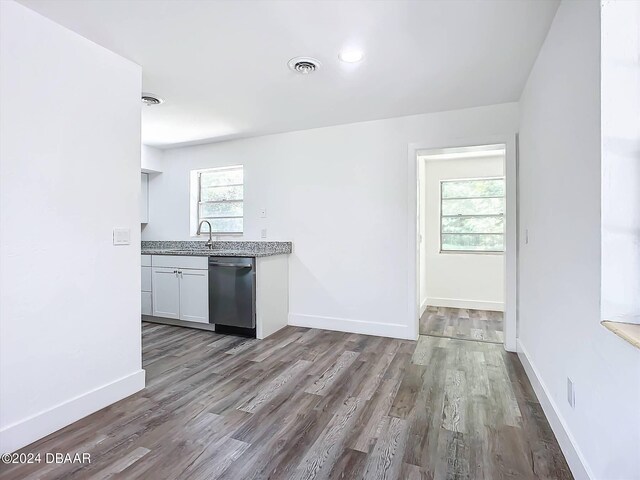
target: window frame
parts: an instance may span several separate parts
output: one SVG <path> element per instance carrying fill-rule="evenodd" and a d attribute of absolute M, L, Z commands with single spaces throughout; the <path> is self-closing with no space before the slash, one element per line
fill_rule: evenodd
<path fill-rule="evenodd" d="M 244 233 L 244 165 L 231 165 L 233 166 L 215 167 L 196 170 L 197 180 L 196 217 L 196 225 L 198 226 L 202 220 L 209 220 L 227 218 L 240 218 L 242 221 L 242 231 L 226 231 L 212 230 L 212 235 L 243 235 Z M 242 170 L 242 184 L 227 184 L 210 187 L 212 188 L 242 186 L 242 200 L 226 200 L 202 201 L 202 190 L 201 179 L 202 173 L 217 171 L 224 171 L 227 170 Z M 243 208 L 243 214 L 240 216 L 236 215 L 230 216 L 202 217 L 200 215 L 201 205 L 206 204 L 231 204 L 229 203 L 242 204 Z M 203 232 L 199 235 L 208 235 L 208 232 Z"/>
<path fill-rule="evenodd" d="M 468 254 L 491 255 L 504 255 L 506 248 L 506 176 L 500 176 L 478 177 L 445 179 L 440 179 L 439 192 L 439 254 Z M 443 198 L 443 183 L 474 181 L 483 181 L 485 180 L 503 180 L 505 186 L 504 195 L 500 196 L 466 197 L 459 197 Z M 481 199 L 491 198 L 500 198 L 504 199 L 504 212 L 500 214 L 466 215 L 443 215 L 443 200 L 468 199 Z M 502 233 L 443 233 L 443 218 L 497 218 L 504 218 Z M 499 235 L 503 237 L 503 250 L 449 250 L 443 248 L 443 235 Z"/>

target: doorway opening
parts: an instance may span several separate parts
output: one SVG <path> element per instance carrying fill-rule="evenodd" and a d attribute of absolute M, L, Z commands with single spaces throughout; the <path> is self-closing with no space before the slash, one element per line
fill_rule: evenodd
<path fill-rule="evenodd" d="M 419 185 L 420 291 L 420 311 L 419 334 L 497 343 L 503 343 L 505 202 L 506 190 L 504 173 L 505 145 L 486 145 L 423 151 L 418 156 Z"/>
<path fill-rule="evenodd" d="M 436 148 L 425 146 L 414 147 L 412 160 L 416 177 L 415 254 L 416 283 L 414 311 L 417 335 L 504 344 L 506 350 L 516 351 L 516 319 L 515 315 L 517 230 L 515 188 L 516 182 L 515 141 L 468 143 Z"/>

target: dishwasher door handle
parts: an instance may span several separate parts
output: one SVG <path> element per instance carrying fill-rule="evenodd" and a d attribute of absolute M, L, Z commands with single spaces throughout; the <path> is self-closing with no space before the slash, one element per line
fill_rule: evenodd
<path fill-rule="evenodd" d="M 247 264 L 227 263 L 210 262 L 209 265 L 212 266 L 232 267 L 237 268 L 247 268 L 251 269 L 253 265 Z"/>

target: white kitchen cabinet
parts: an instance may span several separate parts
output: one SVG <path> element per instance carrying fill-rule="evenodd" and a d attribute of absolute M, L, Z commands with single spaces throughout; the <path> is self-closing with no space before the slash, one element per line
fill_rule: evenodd
<path fill-rule="evenodd" d="M 151 255 L 141 255 L 141 313 L 144 315 L 153 315 L 152 304 L 152 278 Z"/>
<path fill-rule="evenodd" d="M 142 292 L 152 292 L 152 266 L 141 266 L 141 288 Z"/>
<path fill-rule="evenodd" d="M 288 293 L 289 289 L 288 274 L 289 268 L 287 255 L 277 255 L 276 256 L 260 257 L 256 258 L 256 338 L 262 339 L 287 326 L 289 313 L 289 300 Z"/>
<path fill-rule="evenodd" d="M 175 319 L 180 319 L 180 279 L 177 268 L 165 267 L 152 267 L 152 274 L 153 316 Z"/>
<path fill-rule="evenodd" d="M 208 270 L 208 256 L 191 256 L 169 255 L 152 255 L 152 266 L 157 267 L 176 267 L 179 269 L 189 269 Z"/>
<path fill-rule="evenodd" d="M 141 190 L 140 209 L 141 223 L 145 224 L 149 222 L 149 175 L 146 173 L 141 173 Z"/>
<path fill-rule="evenodd" d="M 141 292 L 141 311 L 142 315 L 149 315 L 149 316 L 153 314 L 152 307 L 152 292 L 143 292 L 145 291 Z"/>
<path fill-rule="evenodd" d="M 185 326 L 213 331 L 216 318 L 221 319 L 215 309 L 212 312 L 212 324 L 209 317 L 209 257 L 205 255 L 142 255 L 142 310 L 146 321 Z M 266 338 L 287 325 L 289 317 L 289 305 L 288 258 L 285 254 L 263 257 L 258 257 L 254 259 L 255 275 L 255 334 L 258 339 Z M 214 277 L 212 284 L 215 292 L 234 288 L 234 279 L 229 277 L 229 283 L 217 284 Z M 146 314 L 149 309 L 152 313 Z"/>
<path fill-rule="evenodd" d="M 204 323 L 209 323 L 208 312 L 208 270 L 192 270 L 182 269 L 179 274 L 180 278 L 180 320 Z"/>
<path fill-rule="evenodd" d="M 152 263 L 151 272 L 152 308 L 153 316 L 209 324 L 208 291 L 208 268 L 184 268 L 196 266 L 207 267 L 206 257 L 158 256 L 152 256 Z"/>

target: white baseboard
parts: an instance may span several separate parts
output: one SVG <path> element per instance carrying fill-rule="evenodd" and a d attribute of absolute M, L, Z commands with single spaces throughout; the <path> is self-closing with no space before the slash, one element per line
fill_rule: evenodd
<path fill-rule="evenodd" d="M 481 310 L 496 311 L 505 312 L 504 303 L 502 302 L 485 301 L 460 299 L 444 298 L 428 297 L 426 300 L 426 304 L 430 306 L 455 308 L 459 308 Z"/>
<path fill-rule="evenodd" d="M 6 453 L 13 452 L 70 424 L 80 419 L 139 391 L 145 388 L 145 371 L 141 369 L 127 376 L 71 399 L 16 423 L 7 426 L 0 430 L 0 453 Z"/>
<path fill-rule="evenodd" d="M 429 305 L 428 300 L 425 300 L 421 303 L 420 308 L 420 319 L 426 310 Z"/>
<path fill-rule="evenodd" d="M 573 475 L 576 480 L 595 480 L 594 475 L 577 445 L 555 403 L 549 394 L 545 385 L 531 361 L 526 349 L 518 339 L 517 344 L 517 353 L 534 390 L 565 457 Z"/>
<path fill-rule="evenodd" d="M 410 330 L 407 325 L 388 323 L 381 323 L 350 319 L 299 314 L 290 313 L 288 325 L 345 332 L 403 339 L 415 340 L 416 335 L 412 335 Z"/>

